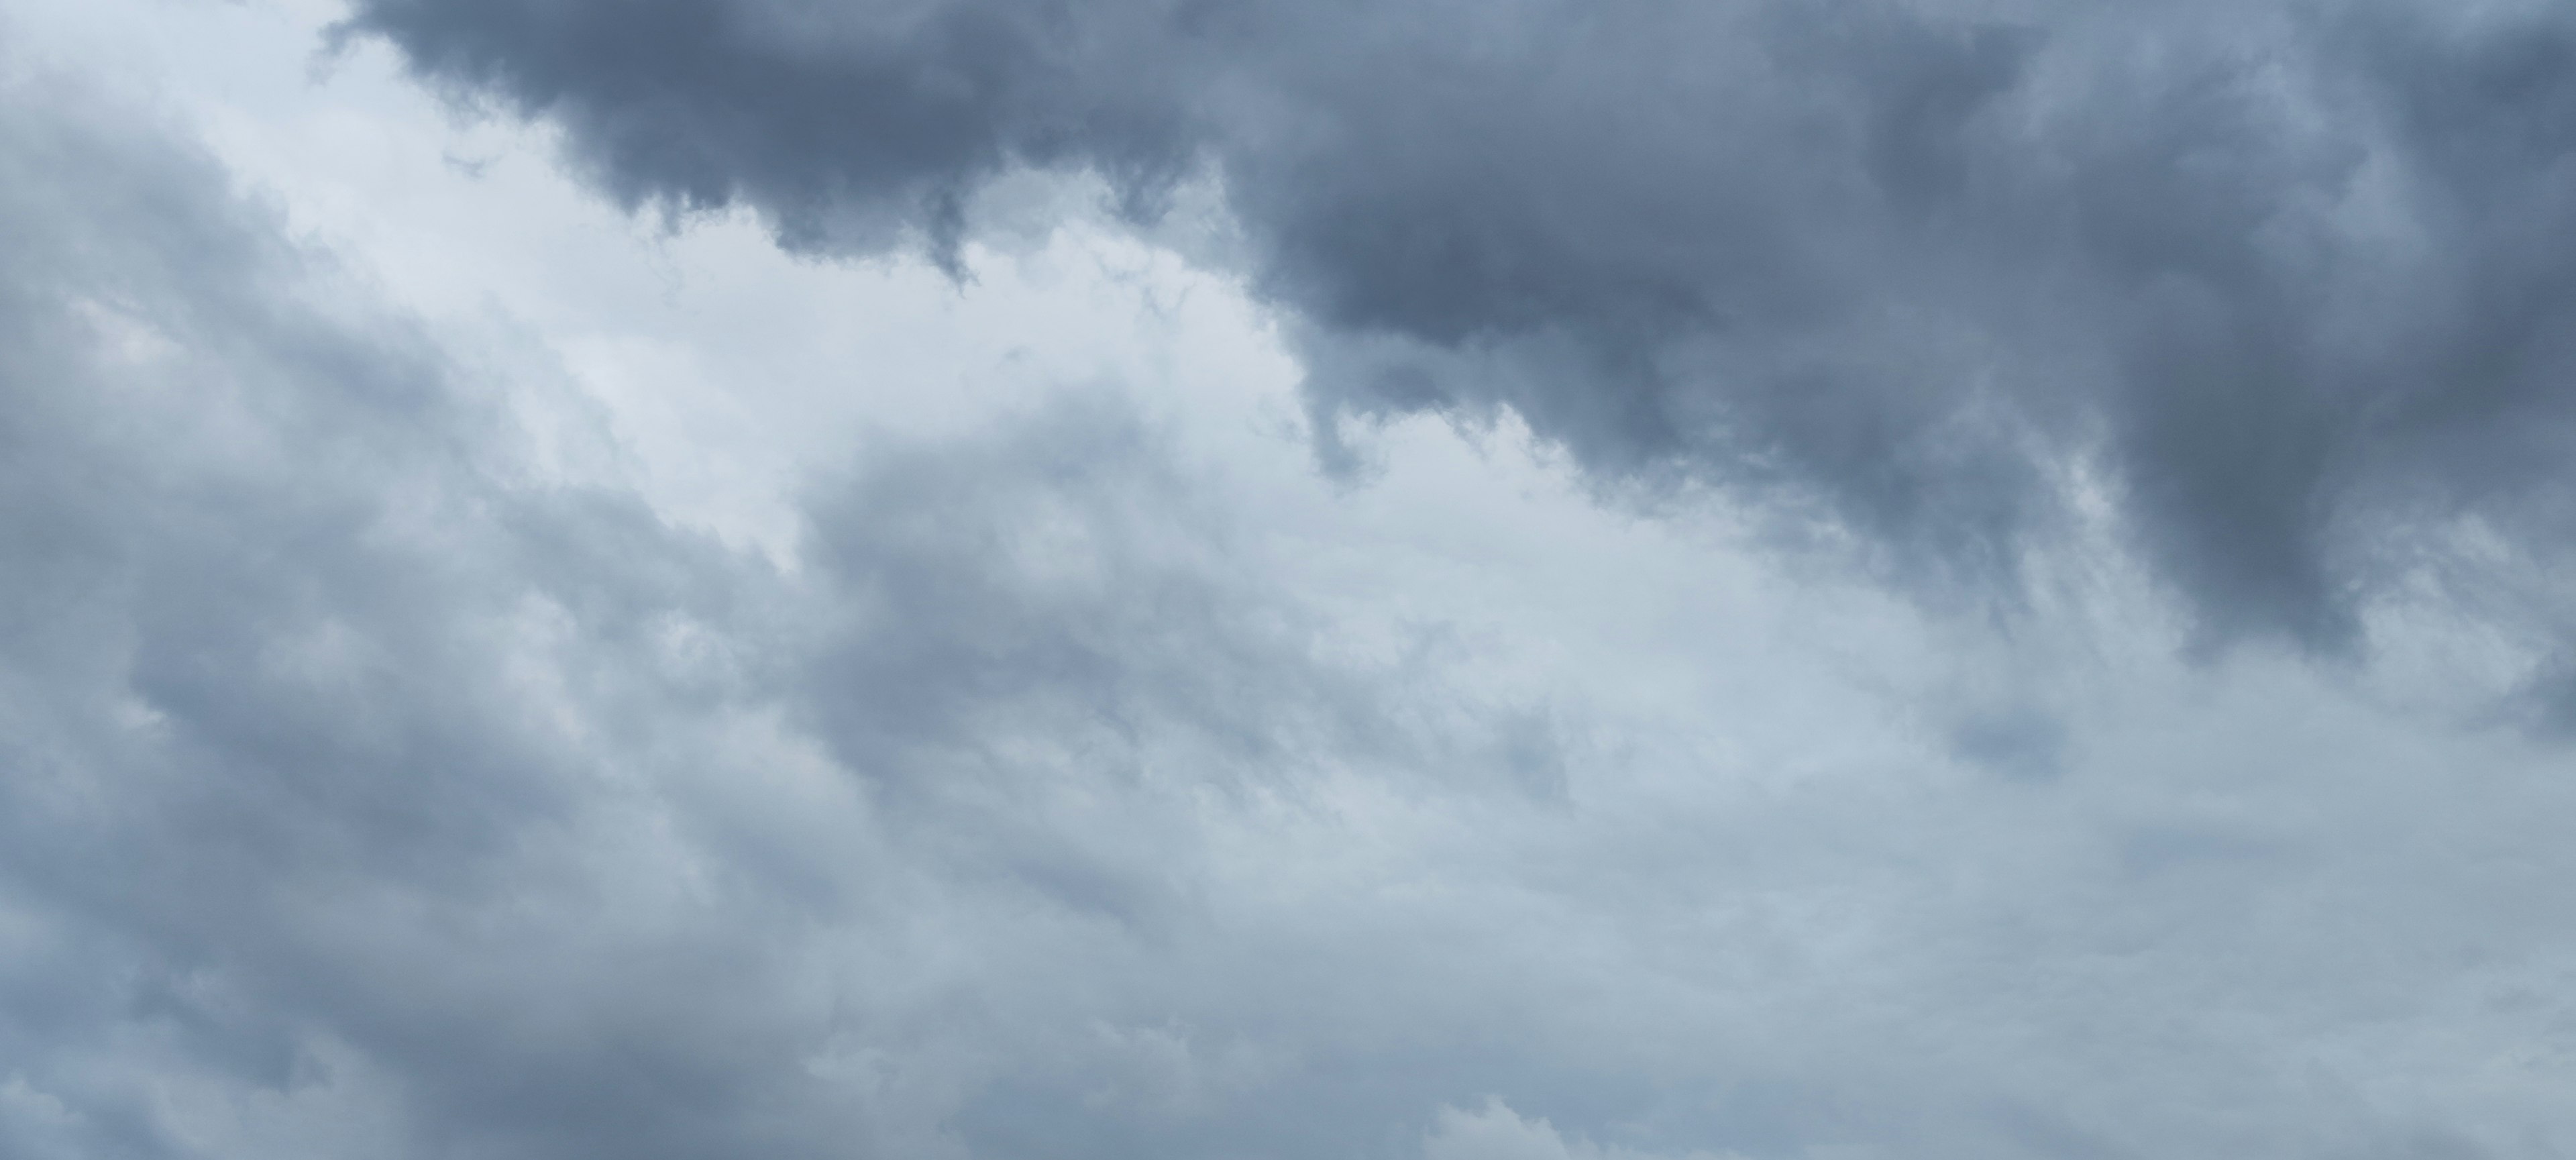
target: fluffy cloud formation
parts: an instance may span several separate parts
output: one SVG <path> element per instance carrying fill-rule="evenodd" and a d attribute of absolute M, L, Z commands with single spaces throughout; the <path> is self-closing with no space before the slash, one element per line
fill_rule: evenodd
<path fill-rule="evenodd" d="M 2357 644 L 2366 606 L 2481 536 L 2542 557 L 2568 533 L 2570 270 L 2567 159 L 2576 142 L 2575 24 L 2554 4 L 1912 3 L 1320 3 L 1255 0 L 942 0 L 853 6 L 789 0 L 360 0 L 347 29 L 397 44 L 421 75 L 567 130 L 573 156 L 621 200 L 687 209 L 750 202 L 796 247 L 862 253 L 912 238 L 953 254 L 979 188 L 1020 167 L 1098 172 L 1141 219 L 1193 174 L 1212 178 L 1243 237 L 1240 267 L 1308 330 L 1309 394 L 1328 437 L 1347 416 L 1513 411 L 1613 484 L 1689 478 L 1762 498 L 1789 525 L 1827 524 L 1887 575 L 1932 592 L 2015 599 L 2029 559 L 2103 504 L 2135 552 L 2193 609 L 2204 645 L 2271 635 L 2330 652 Z"/>
<path fill-rule="evenodd" d="M 294 193 L 241 195 L 226 164 L 84 81 L 16 76 L 0 102 L 0 886 L 0 1157 L 503 1159 L 609 1156 L 1677 1160 L 2122 1156 L 2551 1157 L 2576 1146 L 2576 946 L 2564 750 L 2475 717 L 2529 658 L 2438 592 L 2381 626 L 2378 666 L 2331 671 L 2258 655 L 2196 667 L 2171 659 L 2179 630 L 2119 570 L 2055 590 L 2009 632 L 1769 565 L 1688 514 L 1642 522 L 1605 509 L 1499 428 L 1482 448 L 1398 423 L 1383 478 L 1355 492 L 1316 478 L 1254 399 L 1157 398 L 1153 382 L 1071 385 L 1001 402 L 927 375 L 883 390 L 968 396 L 937 430 L 865 433 L 789 473 L 785 552 L 678 520 L 652 489 L 553 463 L 544 425 L 592 422 L 531 365 L 493 359 L 291 224 Z M 1168 55 L 1120 69 L 1045 65 L 1165 27 L 1115 6 L 1023 36 L 1035 9 L 767 9 L 773 26 L 673 1 L 565 42 L 681 55 L 799 40 L 819 79 L 771 64 L 681 90 L 656 112 L 564 83 L 547 99 L 612 183 L 654 172 L 617 134 L 745 152 L 629 193 L 760 197 L 800 241 L 863 246 L 918 228 L 1008 163 L 1098 164 L 1142 191 L 1211 147 L 1207 117 L 1269 127 L 1280 164 L 1404 121 L 1336 123 L 1285 97 L 1301 16 L 1207 5 L 1187 25 L 1282 59 Z M 1658 471 L 1628 427 L 1589 429 L 1564 381 L 1660 397 L 1700 380 L 1612 375 L 1582 319 L 1476 340 L 1324 309 L 1333 263 L 1304 268 L 1247 212 L 1275 297 L 1306 312 L 1312 360 L 1469 359 L 1512 406 L 1596 469 Z M 1002 128 L 928 136 L 863 174 L 841 148 L 773 149 L 793 85 L 847 75 L 869 35 L 964 53 L 952 68 L 887 54 L 869 108 Z M 1550 10 L 1339 13 L 1358 44 L 1523 67 Z M 1835 55 L 1882 33 L 1889 8 L 1830 35 L 1772 13 L 1731 45 Z M 2000 34 L 1959 49 L 2031 85 L 2056 40 Z M 467 31 L 604 13 L 572 3 L 444 7 Z M 1447 163 L 1393 147 L 1385 167 L 1346 179 L 1404 187 Z M 693 136 L 713 97 L 779 106 Z M 1112 87 L 1027 129 L 1066 78 Z M 751 395 L 761 384 L 672 373 L 670 392 Z M 1599 137 L 1603 180 L 1657 127 Z M 1164 88 L 1205 67 L 1208 99 L 1175 114 Z M 1708 337 L 1676 322 L 1639 340 L 1678 352 Z M 2556 599 L 2505 550 L 2480 565 Z M 1787 75 L 1710 71 L 1710 85 L 1791 86 Z M 1683 49 L 1611 19 L 1594 34 Z M 650 349 L 686 369 L 693 333 Z M 1827 486 L 1805 466 L 1758 487 Z"/>

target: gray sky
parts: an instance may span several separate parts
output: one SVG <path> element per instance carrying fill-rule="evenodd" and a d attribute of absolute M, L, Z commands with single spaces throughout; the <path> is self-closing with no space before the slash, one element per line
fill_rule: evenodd
<path fill-rule="evenodd" d="M 1595 3 L 925 0 L 0 0 L 0 974 L 0 1157 L 1792 1160 L 2269 1156 L 2348 1160 L 2556 1157 L 2576 1152 L 2575 594 L 2564 580 L 2576 414 L 2576 21 L 2542 4 Z"/>

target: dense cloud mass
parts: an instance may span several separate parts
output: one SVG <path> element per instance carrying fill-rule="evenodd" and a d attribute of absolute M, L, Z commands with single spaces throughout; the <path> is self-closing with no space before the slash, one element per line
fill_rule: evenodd
<path fill-rule="evenodd" d="M 1102 1021 L 1156 994 L 1121 963 L 1200 930 L 1195 793 L 1244 804 L 1287 793 L 1280 776 L 1401 756 L 1443 767 L 1474 764 L 1436 729 L 1399 723 L 1368 675 L 1313 664 L 1296 623 L 1224 575 L 1149 432 L 1116 405 L 1065 403 L 982 445 L 894 455 L 815 501 L 812 565 L 800 580 L 663 524 L 634 497 L 531 478 L 501 409 L 460 388 L 443 354 L 251 209 L 211 196 L 223 172 L 69 96 L 21 90 L 0 128 L 6 160 L 8 592 L 5 851 L 7 1156 L 784 1156 L 961 1154 L 952 1128 L 1055 1138 L 1046 1103 L 1062 1085 L 1127 1081 L 1150 1108 L 1193 1064 L 1180 1031 Z M 1023 1084 L 1039 1110 L 985 1109 L 985 1087 Z M 1090 1070 L 1103 1050 L 1147 1071 L 1130 1080 Z"/>
<path fill-rule="evenodd" d="M 2102 501 L 2136 551 L 2196 612 L 2204 645 L 2272 635 L 2331 652 L 2356 644 L 2361 612 L 2464 529 L 2543 556 L 2570 531 L 2563 462 L 2571 447 L 2570 151 L 2576 139 L 2576 22 L 2554 4 L 1869 3 L 1330 3 L 1253 0 L 956 0 L 855 4 L 789 0 L 360 0 L 348 29 L 390 39 L 423 75 L 567 128 L 575 155 L 619 198 L 685 208 L 754 203 L 792 246 L 864 252 L 912 238 L 951 253 L 978 188 L 1019 167 L 1097 171 L 1145 218 L 1182 177 L 1211 174 L 1248 243 L 1245 271 L 1309 330 L 1312 402 L 1325 421 L 1433 410 L 1472 418 L 1507 406 L 1612 483 L 1693 478 L 1763 496 L 1781 518 L 1847 531 L 1882 571 L 1933 592 L 2013 599 L 2029 556 Z"/>
<path fill-rule="evenodd" d="M 945 425 L 864 424 L 841 446 L 793 391 L 774 428 L 791 530 L 781 551 L 688 519 L 634 478 L 565 466 L 558 442 L 639 443 L 544 369 L 594 338 L 530 327 L 534 361 L 499 358 L 243 174 L 248 104 L 189 120 L 137 108 L 104 79 L 0 60 L 0 1159 L 1969 1160 L 2274 1156 L 2305 1160 L 2542 1160 L 2576 1151 L 2574 671 L 2531 642 L 2563 613 L 2567 237 L 2576 24 L 2544 7 L 1624 4 L 360 0 L 345 28 L 391 40 L 420 73 L 558 123 L 589 180 L 633 206 L 752 204 L 791 247 L 847 255 L 917 244 L 973 298 L 979 197 L 1026 168 L 1105 176 L 1129 231 L 1216 183 L 1241 245 L 1197 239 L 1282 319 L 1310 419 L 1382 420 L 1383 474 L 1356 489 L 1315 472 L 1294 415 L 1071 369 L 1020 400 L 869 360 L 874 396 L 970 395 Z M 753 396 L 763 384 L 694 375 L 682 333 L 650 348 L 685 394 Z M 1775 545 L 1800 526 L 1877 567 L 1864 584 Z M 143 5 L 126 19 L 236 30 L 241 11 Z M 2028 592 L 2024 607 L 1888 597 L 1887 577 L 1920 594 Z M 1493 419 L 1473 447 L 1402 414 Z M 2315 664 L 2373 618 L 2367 664 Z M 1604 493 L 1672 485 L 1650 519 Z M 2193 650 L 2272 633 L 2302 650 Z M 2104 541 L 2153 568 L 2083 567 Z M 440 218 L 387 198 L 395 233 Z M 449 161 L 464 188 L 510 161 Z"/>

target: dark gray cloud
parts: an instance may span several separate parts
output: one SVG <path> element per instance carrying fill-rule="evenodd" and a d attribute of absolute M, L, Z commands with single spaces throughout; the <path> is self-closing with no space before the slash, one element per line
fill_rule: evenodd
<path fill-rule="evenodd" d="M 792 567 L 675 526 L 630 489 L 548 476 L 510 404 L 518 391 L 292 232 L 219 165 L 80 85 L 53 78 L 0 89 L 0 809 L 0 1157 L 1374 1157 L 1433 1160 L 2149 1156 L 2561 1156 L 2575 1139 L 2576 953 L 2564 756 L 2252 659 L 2195 670 L 2052 639 L 1971 645 L 1872 603 L 1746 589 L 1640 616 L 1641 637 L 1594 648 L 1581 618 L 1505 626 L 1355 628 L 1349 593 L 1297 591 L 1277 573 L 1297 548 L 1367 556 L 1385 542 L 1267 542 L 1229 476 L 1112 393 L 1082 393 L 931 440 L 875 440 L 805 485 Z M 1779 246 L 1776 289 L 1676 274 L 1676 307 L 1617 272 L 1665 259 L 1602 222 L 1548 263 L 1602 263 L 1599 285 L 1560 302 L 1552 277 L 1439 313 L 1274 255 L 1277 292 L 1311 310 L 1323 360 L 1420 374 L 1336 379 L 1354 407 L 1509 399 L 1614 471 L 1665 471 L 1721 444 L 1763 470 L 1704 468 L 1784 494 L 1835 484 L 1846 519 L 1883 501 L 1888 542 L 1969 568 L 1977 523 L 2040 518 L 1904 505 L 1906 474 L 2050 471 L 2049 439 L 2137 437 L 2102 394 L 2004 384 L 1961 414 L 1847 407 L 1868 376 L 1747 399 L 1773 436 L 1726 415 L 1658 445 L 1656 414 L 1696 405 L 1671 366 L 1789 367 L 1788 338 L 1730 348 L 1689 302 L 1718 286 L 1846 370 L 1919 362 L 1902 301 L 1983 311 L 2012 296 L 1925 256 L 1870 347 L 1838 292 L 1874 282 L 1815 257 L 1824 240 L 1707 220 L 1707 252 Z M 2067 33 L 1912 37 L 1875 18 L 1824 29 L 1769 13 L 1646 17 L 1740 22 L 1742 67 L 1657 72 L 1658 23 L 1558 27 L 1535 5 L 1447 42 L 1463 109 L 1485 62 L 1586 35 L 1635 49 L 1638 84 L 1806 94 L 1821 133 L 1859 114 L 1781 70 L 1793 57 L 1910 85 L 1868 163 L 1960 199 L 1990 173 L 1913 139 L 1988 94 L 2127 83 L 2049 72 Z M 1380 130 L 1388 155 L 1344 184 L 1401 203 L 1450 178 L 1385 125 L 1315 119 L 1390 61 L 1266 58 L 1333 29 L 1408 62 L 1467 10 L 1282 13 L 1208 5 L 1170 26 L 1241 52 L 1072 74 L 1153 92 L 1197 67 L 1210 97 L 1174 128 L 1121 86 L 1064 115 L 1132 133 L 1132 175 L 1178 171 L 1201 118 L 1240 118 L 1284 173 Z M 929 7 L 773 15 L 836 77 L 869 22 L 969 59 L 885 90 L 969 110 L 992 44 L 1076 61 L 1130 34 L 1037 8 L 969 19 Z M 2487 415 L 2455 431 L 2484 475 L 2410 421 L 2428 493 L 2377 466 L 2348 480 L 2380 510 L 2542 521 L 2544 495 Z M 1078 162 L 1085 133 L 1016 127 L 941 165 L 873 178 L 882 216 L 845 218 L 834 149 L 812 149 L 814 238 L 879 239 L 1013 158 Z M 1742 195 L 1785 221 L 1833 209 L 1831 180 L 1777 173 Z M 2034 321 L 2099 327 L 2097 270 L 2026 298 Z M 1365 567 L 1398 610 L 1472 608 L 1447 582 Z M 1616 563 L 1572 576 L 1570 606 L 1657 601 Z M 1760 117 L 1718 135 L 1748 165 L 1799 135 Z M 1645 141 L 1563 127 L 1606 179 Z M 2186 288 L 2136 333 L 2224 326 Z M 2115 377 L 2137 356 L 2067 339 L 2050 358 Z M 2146 172 L 2104 189 L 2148 221 L 2169 197 Z M 596 10 L 561 2 L 482 11 L 573 28 Z M 2254 139 L 2203 164 L 2305 172 Z M 1652 358 L 1622 365 L 1604 336 L 1625 325 Z M 2356 21 L 2346 60 L 2401 44 Z M 1492 221 L 1580 210 L 1537 196 Z M 2431 88 L 2408 116 L 2458 126 Z M 1964 444 L 1881 455 L 1956 426 Z M 1384 247 L 1355 219 L 1344 262 Z M 1538 696 L 1486 670 L 1542 669 Z M 2159 64 L 2135 99 L 2177 100 Z"/>
<path fill-rule="evenodd" d="M 2567 533 L 2570 146 L 2576 144 L 2575 24 L 2555 5 L 2084 3 L 1269 3 L 1258 0 L 948 0 L 851 6 L 786 0 L 360 0 L 347 29 L 388 40 L 440 85 L 567 128 L 575 157 L 629 204 L 757 205 L 795 247 L 872 250 L 909 236 L 953 248 L 977 189 L 1016 167 L 1096 170 L 1143 216 L 1182 175 L 1212 173 L 1250 243 L 1249 274 L 1303 325 L 1321 422 L 1432 410 L 1470 417 L 1509 407 L 1611 482 L 1701 479 L 1851 532 L 1879 570 L 1929 591 L 2015 593 L 2029 555 L 2101 495 L 2142 561 L 2186 599 L 2208 644 L 2274 634 L 2329 651 L 2356 643 L 2361 609 L 2468 519 L 2541 553 Z"/>

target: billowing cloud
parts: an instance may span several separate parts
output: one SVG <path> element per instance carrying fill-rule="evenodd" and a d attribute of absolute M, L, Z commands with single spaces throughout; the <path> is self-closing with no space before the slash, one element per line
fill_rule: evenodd
<path fill-rule="evenodd" d="M 1242 947 L 1224 933 L 1295 867 L 1240 863 L 1264 823 L 1320 825 L 1352 784 L 1518 800 L 1527 716 L 1410 663 L 1331 659 L 1328 631 L 1229 552 L 1229 527 L 1151 425 L 1115 397 L 1076 396 L 937 447 L 881 444 L 861 467 L 814 482 L 796 571 L 673 526 L 633 494 L 539 471 L 508 400 L 326 255 L 284 242 L 275 212 L 230 198 L 225 170 L 78 84 L 20 81 L 0 125 L 5 233 L 7 584 L 0 870 L 9 954 L 0 990 L 8 1155 L 969 1155 L 1047 1144 L 1105 1156 L 1154 1142 L 1286 1130 L 1227 1113 L 1280 1073 L 1312 1068 L 1297 1040 L 1260 1030 L 1343 987 L 1347 947 Z M 1283 1136 L 1302 1151 L 1388 1125 L 1326 1119 Z M 1395 1085 L 1354 1105 L 1410 1124 L 1432 1104 Z M 1238 996 L 1282 986 L 1274 1011 Z M 1438 1049 L 1402 1036 L 1382 1055 Z"/>
<path fill-rule="evenodd" d="M 557 347 L 643 351 L 672 396 L 752 397 L 769 385 L 693 357 L 760 304 L 635 345 L 538 327 L 503 359 L 299 220 L 310 191 L 255 191 L 186 125 L 135 112 L 98 80 L 15 73 L 0 92 L 0 1050 L 0 1156 L 543 1160 L 589 1156 L 1651 1160 L 2124 1156 L 2553 1157 L 2576 1147 L 2574 784 L 2557 743 L 2480 719 L 2506 687 L 2564 719 L 2566 678 L 2458 604 L 2550 608 L 2548 474 L 2551 69 L 2544 17 L 2141 9 L 2119 14 L 1881 6 L 1831 20 L 1750 7 L 750 5 L 554 2 L 361 7 L 422 68 L 558 118 L 597 179 L 634 200 L 753 201 L 796 244 L 868 249 L 913 232 L 959 269 L 1011 270 L 961 232 L 981 184 L 1019 165 L 1098 169 L 1143 219 L 1167 184 L 1215 174 L 1326 413 L 1510 408 L 1478 446 L 1395 421 L 1383 477 L 1355 491 L 1316 476 L 1271 400 L 1076 368 L 1023 397 L 862 364 L 881 400 L 942 392 L 942 423 L 858 423 L 844 440 L 779 395 L 781 545 L 556 453 L 570 443 L 647 456 L 605 393 L 556 405 Z M 2047 591 L 2004 629 L 1756 554 L 1697 512 L 1645 521 L 1593 502 L 1600 479 L 1722 482 L 1757 513 L 1825 513 L 1897 562 L 1995 583 L 2038 543 L 2086 543 L 2101 495 L 2198 611 L 2182 628 L 2119 567 Z M 2172 655 L 2194 632 L 2341 639 L 2365 592 L 2421 564 L 2369 667 Z M 524 236 L 451 217 L 431 247 L 471 268 Z M 678 398 L 657 438 L 687 453 L 718 443 Z M 237 17 L 143 6 L 136 23 Z"/>
<path fill-rule="evenodd" d="M 360 0 L 347 29 L 397 44 L 417 70 L 456 92 L 564 126 L 578 161 L 621 200 L 686 208 L 751 203 L 793 247 L 867 253 L 909 239 L 952 254 L 979 189 L 1019 168 L 1097 172 L 1144 219 L 1186 178 L 1213 180 L 1245 243 L 1240 268 L 1307 331 L 1311 400 L 1328 434 L 1351 416 L 1514 411 L 1609 482 L 1712 481 L 1853 537 L 1881 572 L 1932 591 L 2011 596 L 2070 522 L 2105 518 L 2195 613 L 2204 644 L 2275 635 L 2329 651 L 2355 644 L 2366 604 L 2407 582 L 2459 535 L 2500 535 L 2518 555 L 2547 555 L 2566 533 L 2571 303 L 2566 161 L 2576 136 L 2568 68 L 2576 28 L 2556 5 L 1921 3 L 1274 3 L 1263 0 L 945 0 L 847 6 L 789 0 Z"/>

